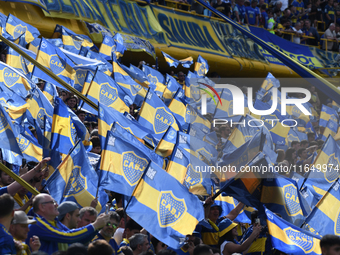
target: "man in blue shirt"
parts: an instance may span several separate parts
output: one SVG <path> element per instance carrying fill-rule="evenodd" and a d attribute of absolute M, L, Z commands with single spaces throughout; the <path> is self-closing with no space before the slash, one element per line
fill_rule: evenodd
<path fill-rule="evenodd" d="M 95 235 L 97 230 L 103 227 L 108 220 L 109 216 L 103 214 L 98 217 L 95 222 L 84 227 L 70 230 L 65 226 L 56 218 L 59 214 L 57 202 L 48 194 L 38 194 L 33 201 L 33 210 L 35 214 L 34 220 L 38 223 L 29 226 L 30 230 L 26 242 L 27 244 L 32 236 L 38 236 L 41 242 L 41 246 L 40 250 L 51 254 L 59 250 L 67 250 L 68 246 L 67 244 L 78 242 L 85 243 L 89 242 Z"/>
<path fill-rule="evenodd" d="M 334 23 L 335 25 L 336 21 L 335 10 L 333 6 L 333 0 L 328 0 L 328 4 L 325 6 L 324 13 L 324 19 L 326 23 L 326 26 L 327 28 L 330 23 Z"/>
<path fill-rule="evenodd" d="M 120 249 L 115 240 L 115 239 L 112 238 L 118 226 L 120 221 L 120 217 L 119 216 L 116 212 L 111 211 L 108 213 L 109 219 L 106 224 L 99 232 L 94 238 L 92 241 L 95 241 L 100 239 L 105 240 L 110 244 L 114 251 L 113 255 L 118 255 L 122 254 L 121 250 Z"/>
<path fill-rule="evenodd" d="M 234 13 L 235 21 L 241 24 L 248 24 L 248 19 L 245 6 L 244 5 L 244 0 L 238 0 L 234 8 Z"/>
<path fill-rule="evenodd" d="M 10 227 L 11 221 L 14 215 L 14 210 L 13 212 L 14 204 L 14 200 L 10 195 L 6 194 L 0 196 L 0 254 L 16 254 L 16 249 L 13 237 L 8 231 Z"/>
<path fill-rule="evenodd" d="M 259 20 L 260 11 L 258 7 L 257 6 L 257 0 L 252 0 L 251 5 L 251 6 L 246 7 L 246 10 L 248 18 L 249 25 L 253 25 L 258 26 Z"/>

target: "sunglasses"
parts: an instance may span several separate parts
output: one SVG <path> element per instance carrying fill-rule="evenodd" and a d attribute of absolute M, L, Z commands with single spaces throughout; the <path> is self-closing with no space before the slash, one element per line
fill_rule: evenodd
<path fill-rule="evenodd" d="M 106 226 L 111 227 L 114 229 L 118 228 L 117 227 L 117 224 L 116 224 L 109 222 L 106 224 Z"/>
<path fill-rule="evenodd" d="M 40 203 L 43 204 L 49 204 L 50 203 L 55 205 L 58 203 L 54 200 L 46 202 L 44 202 Z"/>

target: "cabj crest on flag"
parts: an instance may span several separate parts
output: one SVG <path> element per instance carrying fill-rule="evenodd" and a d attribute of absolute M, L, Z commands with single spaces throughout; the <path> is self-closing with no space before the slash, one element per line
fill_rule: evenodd
<path fill-rule="evenodd" d="M 182 246 L 186 235 L 192 234 L 198 222 L 204 218 L 203 206 L 196 196 L 190 193 L 176 180 L 157 165 L 151 162 L 141 180 L 137 186 L 133 194 L 130 202 L 126 209 L 129 216 L 159 240 L 176 249 Z M 148 224 L 154 222 L 157 218 L 157 224 Z M 155 199 L 148 199 L 152 197 Z"/>
<path fill-rule="evenodd" d="M 6 28 L 6 32 L 7 32 L 9 36 L 7 39 L 14 41 L 20 37 L 20 43 L 23 47 L 24 46 L 32 41 L 40 35 L 40 32 L 34 27 L 22 21 L 11 14 L 9 14 L 7 18 Z"/>
<path fill-rule="evenodd" d="M 206 75 L 209 70 L 209 66 L 207 60 L 206 60 L 202 57 L 199 55 L 197 60 L 195 64 L 195 73 L 200 76 L 201 76 L 201 77 Z"/>
<path fill-rule="evenodd" d="M 8 49 L 6 59 L 6 64 L 7 64 L 12 67 L 17 69 L 26 75 L 30 76 L 30 72 L 32 72 L 34 65 L 27 60 L 17 52 L 15 51 L 10 47 L 8 47 Z M 36 54 L 33 52 L 24 48 L 19 45 L 16 46 L 26 53 L 34 59 L 36 58 Z"/>
<path fill-rule="evenodd" d="M 270 211 L 271 210 L 266 209 L 265 211 L 267 216 L 267 222 L 269 233 L 271 236 L 271 241 L 274 248 L 282 252 L 289 254 L 295 254 L 299 255 L 306 254 L 316 255 L 317 254 L 321 254 L 320 242 L 320 238 L 307 231 L 305 231 L 280 218 Z"/>
<path fill-rule="evenodd" d="M 10 90 L 17 94 L 23 98 L 25 99 L 29 94 L 29 90 L 32 88 L 31 83 L 23 74 L 10 66 L 2 62 L 0 62 L 0 87 L 5 86 Z"/>
<path fill-rule="evenodd" d="M 149 157 L 135 145 L 136 142 L 140 143 L 137 139 L 133 139 L 133 137 L 128 141 L 112 132 L 108 131 L 107 133 L 105 146 L 102 152 L 102 158 L 100 168 L 98 174 L 100 177 L 100 182 L 103 188 L 125 195 L 130 196 L 150 161 Z"/>
<path fill-rule="evenodd" d="M 56 75 L 72 86 L 74 82 L 76 71 L 73 69 L 74 65 L 72 61 L 68 58 L 66 56 L 60 49 L 49 43 L 46 39 L 42 38 L 36 60 L 46 67 L 50 68 L 51 71 Z M 48 76 L 43 72 L 35 66 L 33 71 L 33 75 L 44 80 L 53 84 L 58 85 L 56 81 Z"/>
<path fill-rule="evenodd" d="M 179 130 L 178 126 L 174 117 L 169 109 L 165 105 L 157 95 L 149 89 L 147 95 L 140 111 L 140 115 L 138 119 L 138 122 L 145 127 L 153 131 L 156 135 L 160 135 L 166 132 L 169 126 L 171 126 L 177 131 Z"/>

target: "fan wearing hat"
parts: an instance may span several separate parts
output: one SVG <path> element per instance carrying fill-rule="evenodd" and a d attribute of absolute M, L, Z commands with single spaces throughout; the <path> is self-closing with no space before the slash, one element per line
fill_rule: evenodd
<path fill-rule="evenodd" d="M 20 242 L 22 246 L 22 248 L 21 253 L 17 253 L 17 254 L 24 255 L 28 255 L 32 252 L 35 251 L 39 250 L 39 249 L 41 245 L 39 238 L 40 237 L 35 236 L 31 237 L 30 240 L 29 245 L 31 249 L 31 252 L 28 245 L 24 242 L 27 237 L 29 230 L 28 224 L 35 224 L 36 222 L 31 216 L 27 216 L 24 211 L 15 211 L 13 219 L 10 226 L 9 231 L 15 240 Z"/>
<path fill-rule="evenodd" d="M 241 253 L 245 251 L 250 247 L 252 243 L 259 234 L 262 229 L 261 225 L 258 225 L 254 226 L 252 234 L 241 244 L 240 244 L 236 241 L 237 235 L 238 237 L 237 228 L 237 224 L 232 222 L 231 220 L 226 218 L 227 219 L 222 220 L 218 225 L 219 231 L 220 229 L 219 236 L 219 243 L 221 254 L 222 255 L 230 255 L 234 253 Z"/>

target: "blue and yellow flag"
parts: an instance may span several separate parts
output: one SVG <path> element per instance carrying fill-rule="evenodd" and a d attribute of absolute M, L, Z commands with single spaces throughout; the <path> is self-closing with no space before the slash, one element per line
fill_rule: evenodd
<path fill-rule="evenodd" d="M 115 44 L 114 40 L 112 36 L 106 34 L 103 39 L 103 40 L 99 49 L 99 54 L 101 54 L 103 58 L 104 58 L 107 60 L 112 60 L 112 54 L 115 50 L 116 45 Z"/>
<path fill-rule="evenodd" d="M 80 52 L 79 55 L 89 59 L 95 60 L 99 62 L 102 62 L 103 64 L 98 65 L 98 69 L 104 73 L 110 76 L 111 76 L 112 72 L 113 72 L 112 65 L 103 58 L 100 54 L 89 49 L 84 47 L 82 47 Z M 92 64 L 90 64 L 86 66 L 88 67 Z"/>
<path fill-rule="evenodd" d="M 236 127 L 229 136 L 225 146 L 223 149 L 223 153 L 231 153 L 242 145 L 248 141 L 252 139 L 255 134 L 260 131 L 261 128 L 257 127 L 252 127 L 250 128 L 246 125 L 242 125 L 242 123 L 248 123 L 249 121 L 253 121 L 256 119 L 249 115 L 244 116 L 240 119 L 239 123 Z M 273 150 L 275 149 L 273 144 L 271 135 L 267 128 L 263 126 L 262 130 L 266 136 L 266 142 L 269 147 Z"/>
<path fill-rule="evenodd" d="M 276 174 L 272 178 L 264 179 L 262 183 L 262 192 L 260 201 L 269 209 L 274 212 L 281 214 L 282 218 L 288 221 L 296 226 L 300 226 L 304 221 L 307 214 L 305 209 L 302 203 L 302 198 L 298 189 L 295 181 L 288 178 L 281 177 L 280 175 Z"/>
<path fill-rule="evenodd" d="M 178 64 L 179 66 L 179 61 L 176 59 L 172 57 L 168 54 L 162 51 L 161 52 L 163 55 L 166 62 L 169 66 L 169 67 L 173 67 L 172 66 L 176 68 L 177 68 Z"/>
<path fill-rule="evenodd" d="M 181 85 L 177 82 L 175 78 L 174 78 L 168 74 L 166 74 L 165 83 L 166 87 L 163 93 L 163 99 L 167 107 L 178 90 L 182 90 L 183 95 L 184 94 L 184 90 L 183 90 Z"/>
<path fill-rule="evenodd" d="M 337 122 L 336 123 L 333 119 L 329 119 L 322 135 L 322 138 L 320 138 L 324 141 L 326 141 L 326 140 L 329 135 L 333 137 L 337 134 L 339 126 Z"/>
<path fill-rule="evenodd" d="M 24 74 L 18 71 L 12 67 L 2 62 L 0 62 L 0 87 L 1 89 L 3 86 L 7 87 L 1 90 L 4 90 L 8 89 L 25 99 L 29 94 L 29 90 L 34 86 L 31 81 L 29 81 L 27 77 L 24 76 Z"/>
<path fill-rule="evenodd" d="M 208 72 L 209 70 L 209 66 L 207 60 L 206 60 L 202 57 L 199 55 L 197 60 L 195 64 L 195 74 L 196 74 L 201 77 L 205 76 Z"/>
<path fill-rule="evenodd" d="M 7 32 L 9 36 L 7 39 L 13 41 L 17 40 L 20 36 L 19 44 L 25 47 L 26 45 L 27 44 L 31 42 L 40 35 L 40 34 L 39 30 L 32 26 L 22 21 L 10 13 L 7 18 L 6 28 L 6 32 Z"/>
<path fill-rule="evenodd" d="M 44 86 L 43 93 L 51 104 L 54 102 L 54 98 L 59 95 L 58 94 L 58 93 L 56 89 L 56 86 L 48 82 L 46 82 Z"/>
<path fill-rule="evenodd" d="M 132 99 L 127 95 L 125 93 L 117 83 L 109 76 L 98 70 L 97 71 L 93 78 L 88 91 L 83 91 L 87 98 L 96 104 L 99 102 L 108 107 L 115 109 L 120 112 L 124 113 L 129 111 L 129 107 L 126 105 L 132 104 Z M 86 110 L 94 114 L 98 114 L 93 108 L 88 105 L 84 103 L 82 107 Z"/>
<path fill-rule="evenodd" d="M 226 216 L 236 207 L 239 202 L 234 198 L 229 196 L 224 196 L 221 194 L 215 198 L 214 203 L 222 207 L 222 212 L 221 217 Z M 251 221 L 249 217 L 246 214 L 244 210 L 243 209 L 233 221 L 243 223 L 251 223 Z"/>
<path fill-rule="evenodd" d="M 189 104 L 187 104 L 187 106 L 185 118 L 186 123 L 194 124 L 207 134 L 208 133 L 210 132 L 211 126 L 212 123 L 207 119 L 200 114 L 196 109 Z"/>
<path fill-rule="evenodd" d="M 189 134 L 186 134 L 182 132 L 178 132 L 178 137 L 177 142 L 178 146 L 185 149 L 185 150 L 206 163 L 211 165 L 215 163 L 216 162 L 218 153 L 214 146 L 210 145 L 210 144 L 203 141 L 203 140 Z"/>
<path fill-rule="evenodd" d="M 55 98 L 54 109 L 52 126 L 51 145 L 51 149 L 59 152 L 64 154 L 68 154 L 69 152 L 74 146 L 78 138 L 76 129 L 68 111 L 67 107 L 63 101 L 58 97 Z"/>
<path fill-rule="evenodd" d="M 177 94 L 182 92 L 178 91 L 174 96 L 169 105 L 168 106 L 169 109 L 172 113 L 175 118 L 176 118 L 177 122 L 181 128 L 181 130 L 187 130 L 189 125 L 190 124 L 186 122 L 186 118 L 187 108 L 183 101 L 177 96 Z"/>
<path fill-rule="evenodd" d="M 321 255 L 320 238 L 315 235 L 296 226 L 280 218 L 272 212 L 266 208 L 265 212 L 267 217 L 267 224 L 273 247 L 278 250 L 287 254 L 291 254 L 302 255 L 306 254 L 317 255 Z"/>
<path fill-rule="evenodd" d="M 53 111 L 53 107 L 41 90 L 38 88 L 33 88 L 31 91 L 32 97 L 28 98 L 26 102 L 30 105 L 29 106 L 27 113 L 26 111 L 27 118 L 30 124 L 36 128 L 37 130 L 41 129 L 44 125 L 44 116 L 49 119 L 49 122 L 52 123 Z M 39 142 L 41 142 L 40 139 Z"/>
<path fill-rule="evenodd" d="M 199 159 L 191 154 L 183 148 L 176 146 L 166 169 L 166 171 L 178 181 L 186 187 L 190 192 L 194 194 L 205 195 L 211 194 L 211 190 L 212 184 L 210 177 L 210 166 L 209 166 Z"/>
<path fill-rule="evenodd" d="M 56 75 L 67 83 L 73 86 L 76 72 L 73 68 L 74 66 L 73 62 L 58 48 L 53 45 L 49 42 L 46 39 L 42 38 L 37 55 L 37 61 L 41 64 L 48 68 Z M 33 70 L 33 75 L 41 79 L 56 85 L 63 87 L 61 85 L 49 76 L 43 72 L 35 66 Z"/>
<path fill-rule="evenodd" d="M 104 72 L 106 69 L 106 64 L 103 62 L 99 60 L 93 59 L 76 54 L 63 49 L 60 50 L 77 66 L 72 67 L 77 71 L 78 69 L 81 70 L 85 71 L 87 70 L 95 72 L 97 69 L 98 66 L 99 70 L 104 71 L 101 69 L 105 69 Z"/>
<path fill-rule="evenodd" d="M 64 155 L 63 159 L 67 158 L 59 168 L 58 171 L 54 171 L 54 172 L 47 181 L 47 186 L 51 195 L 59 204 L 65 201 L 72 201 L 77 203 L 81 207 L 90 206 L 91 201 L 96 197 L 96 195 L 98 184 L 98 177 L 91 165 L 89 161 L 83 145 L 80 141 L 73 149 L 69 156 Z M 98 204 L 95 209 L 99 212 L 103 211 L 108 200 L 108 197 L 104 190 L 99 185 L 98 200 Z"/>
<path fill-rule="evenodd" d="M 63 26 L 57 25 L 56 26 L 53 37 L 59 37 L 61 33 L 61 35 L 64 46 L 63 46 L 65 50 L 67 50 L 76 54 L 79 54 L 81 47 L 91 47 L 94 45 L 89 37 L 85 35 L 79 35 L 75 33 L 69 29 Z"/>
<path fill-rule="evenodd" d="M 30 77 L 30 73 L 32 72 L 34 65 L 23 57 L 17 52 L 15 51 L 10 47 L 8 47 L 6 58 L 6 64 L 20 71 L 29 77 Z M 21 45 L 15 45 L 27 54 L 34 59 L 36 58 L 36 54 L 33 52 L 25 48 L 20 46 Z"/>
<path fill-rule="evenodd" d="M 2 13 L 0 13 L 0 35 L 4 34 L 5 32 L 6 24 L 7 16 Z"/>
<path fill-rule="evenodd" d="M 41 146 L 36 139 L 37 138 L 30 136 L 26 130 L 23 134 L 19 134 L 16 138 L 20 149 L 22 152 L 23 156 L 26 160 L 27 162 L 31 161 L 40 162 L 42 159 L 42 148 Z"/>
<path fill-rule="evenodd" d="M 29 107 L 30 107 L 28 103 L 23 99 L 21 97 L 14 93 L 10 94 L 8 94 L 5 92 L 1 92 L 0 95 L 0 104 L 4 107 L 11 118 L 15 123 L 20 124 L 21 124 L 23 120 L 26 116 L 26 112 Z"/>
<path fill-rule="evenodd" d="M 155 149 L 155 152 L 159 155 L 163 157 L 167 157 L 171 155 L 172 155 L 173 151 L 177 141 L 177 131 L 171 126 L 170 125 L 168 129 L 164 134 L 164 135 L 160 141 Z"/>
<path fill-rule="evenodd" d="M 256 94 L 256 99 L 258 99 L 262 101 L 262 99 L 272 87 L 278 88 L 280 87 L 280 83 L 278 79 L 277 79 L 269 72 L 267 75 L 266 79 L 263 82 L 259 90 Z"/>
<path fill-rule="evenodd" d="M 179 59 L 180 64 L 185 68 L 190 68 L 190 67 L 193 63 L 193 59 L 191 56 L 180 60 Z"/>
<path fill-rule="evenodd" d="M 279 145 L 283 145 L 287 142 L 285 140 L 289 133 L 291 124 L 287 121 L 285 122 L 285 126 L 281 125 L 281 121 L 285 119 L 280 113 L 277 109 L 270 115 L 260 115 L 250 114 L 254 117 L 263 121 L 265 126 L 271 133 L 273 142 Z M 254 106 L 255 109 L 260 110 L 267 110 L 271 107 L 269 105 L 259 100 L 256 100 Z M 275 120 L 279 119 L 279 121 L 273 121 L 273 119 Z"/>
<path fill-rule="evenodd" d="M 152 235 L 162 242 L 173 248 L 178 249 L 184 244 L 186 235 L 191 235 L 199 222 L 204 218 L 204 210 L 202 204 L 195 195 L 189 193 L 186 188 L 181 185 L 177 180 L 167 173 L 160 167 L 152 162 L 147 168 L 146 172 L 143 176 L 132 195 L 131 201 L 127 206 L 126 211 L 129 216 L 148 231 Z M 155 199 L 150 199 L 151 196 Z M 156 224 L 149 224 L 153 222 Z"/>
<path fill-rule="evenodd" d="M 336 235 L 340 235 L 340 219 L 339 215 L 340 211 L 340 194 L 339 192 L 340 182 L 338 178 L 332 185 L 326 193 L 316 205 L 312 211 L 307 217 L 304 225 L 304 229 L 308 230 L 314 234 L 322 236 L 329 234 Z"/>
<path fill-rule="evenodd" d="M 333 137 L 329 136 L 325 142 L 320 152 L 313 163 L 314 168 L 310 172 L 304 184 L 306 186 L 308 186 L 312 193 L 318 196 L 323 196 L 327 191 L 333 183 L 339 176 L 340 154 L 340 148 L 337 144 Z"/>
<path fill-rule="evenodd" d="M 18 133 L 14 128 L 11 121 L 10 117 L 2 106 L 0 106 L 0 148 L 2 149 L 6 149 L 20 155 L 22 155 L 21 151 L 18 145 L 16 138 L 18 135 Z"/>
<path fill-rule="evenodd" d="M 150 82 L 148 78 L 142 70 L 131 64 L 130 63 L 130 68 L 127 67 L 123 65 L 120 66 L 124 69 L 125 72 L 129 74 L 131 78 L 133 78 L 136 82 L 145 87 L 148 87 L 150 83 Z"/>
<path fill-rule="evenodd" d="M 110 131 L 114 122 L 115 122 L 123 128 L 128 131 L 132 134 L 138 139 L 143 139 L 148 136 L 150 136 L 150 132 L 147 130 L 136 121 L 134 121 L 128 117 L 125 116 L 114 109 L 109 108 L 101 103 L 99 103 L 98 114 L 98 132 L 100 139 L 101 143 L 101 147 L 104 148 L 105 144 L 106 137 L 107 131 Z"/>
<path fill-rule="evenodd" d="M 121 34 L 120 33 L 116 33 L 113 38 L 115 43 L 114 51 L 117 59 L 119 59 L 120 56 L 121 58 L 126 50 L 126 48 L 124 44 L 124 40 Z"/>
<path fill-rule="evenodd" d="M 156 94 L 161 98 L 166 87 L 165 82 L 166 84 L 164 76 L 158 71 L 146 65 L 143 65 L 142 68 L 143 71 L 148 78 L 151 84 L 149 85 L 151 88 L 153 83 L 155 86 L 153 89 Z"/>
<path fill-rule="evenodd" d="M 332 108 L 325 105 L 322 105 L 321 113 L 320 115 L 319 126 L 321 126 L 326 127 L 328 120 L 331 119 L 337 123 L 338 121 L 338 115 L 336 111 Z"/>
<path fill-rule="evenodd" d="M 291 142 L 293 141 L 297 141 L 301 142 L 303 140 L 308 140 L 307 134 L 302 132 L 300 132 L 295 128 L 291 128 L 286 139 L 286 144 L 289 148 L 291 146 Z"/>
<path fill-rule="evenodd" d="M 139 84 L 134 81 L 119 65 L 116 60 L 115 58 L 113 61 L 113 72 L 114 78 L 118 85 L 120 85 L 122 90 L 124 90 L 127 95 L 129 95 L 133 102 L 135 104 L 139 107 L 141 106 L 146 95 L 146 90 Z"/>
<path fill-rule="evenodd" d="M 172 126 L 177 132 L 179 129 L 175 118 L 171 112 L 168 108 L 162 101 L 153 91 L 149 89 L 144 102 L 139 113 L 138 122 L 143 126 L 155 134 L 155 138 L 159 140 L 161 139 L 163 135 L 167 130 L 169 126 Z"/>
<path fill-rule="evenodd" d="M 130 136 L 130 140 L 126 140 L 118 134 L 118 135 L 108 130 L 106 137 L 106 142 L 101 154 L 101 158 L 100 169 L 97 171 L 99 178 L 100 185 L 104 188 L 130 197 L 132 193 L 151 160 L 145 152 L 139 148 L 136 144 L 141 143 L 132 135 Z"/>

